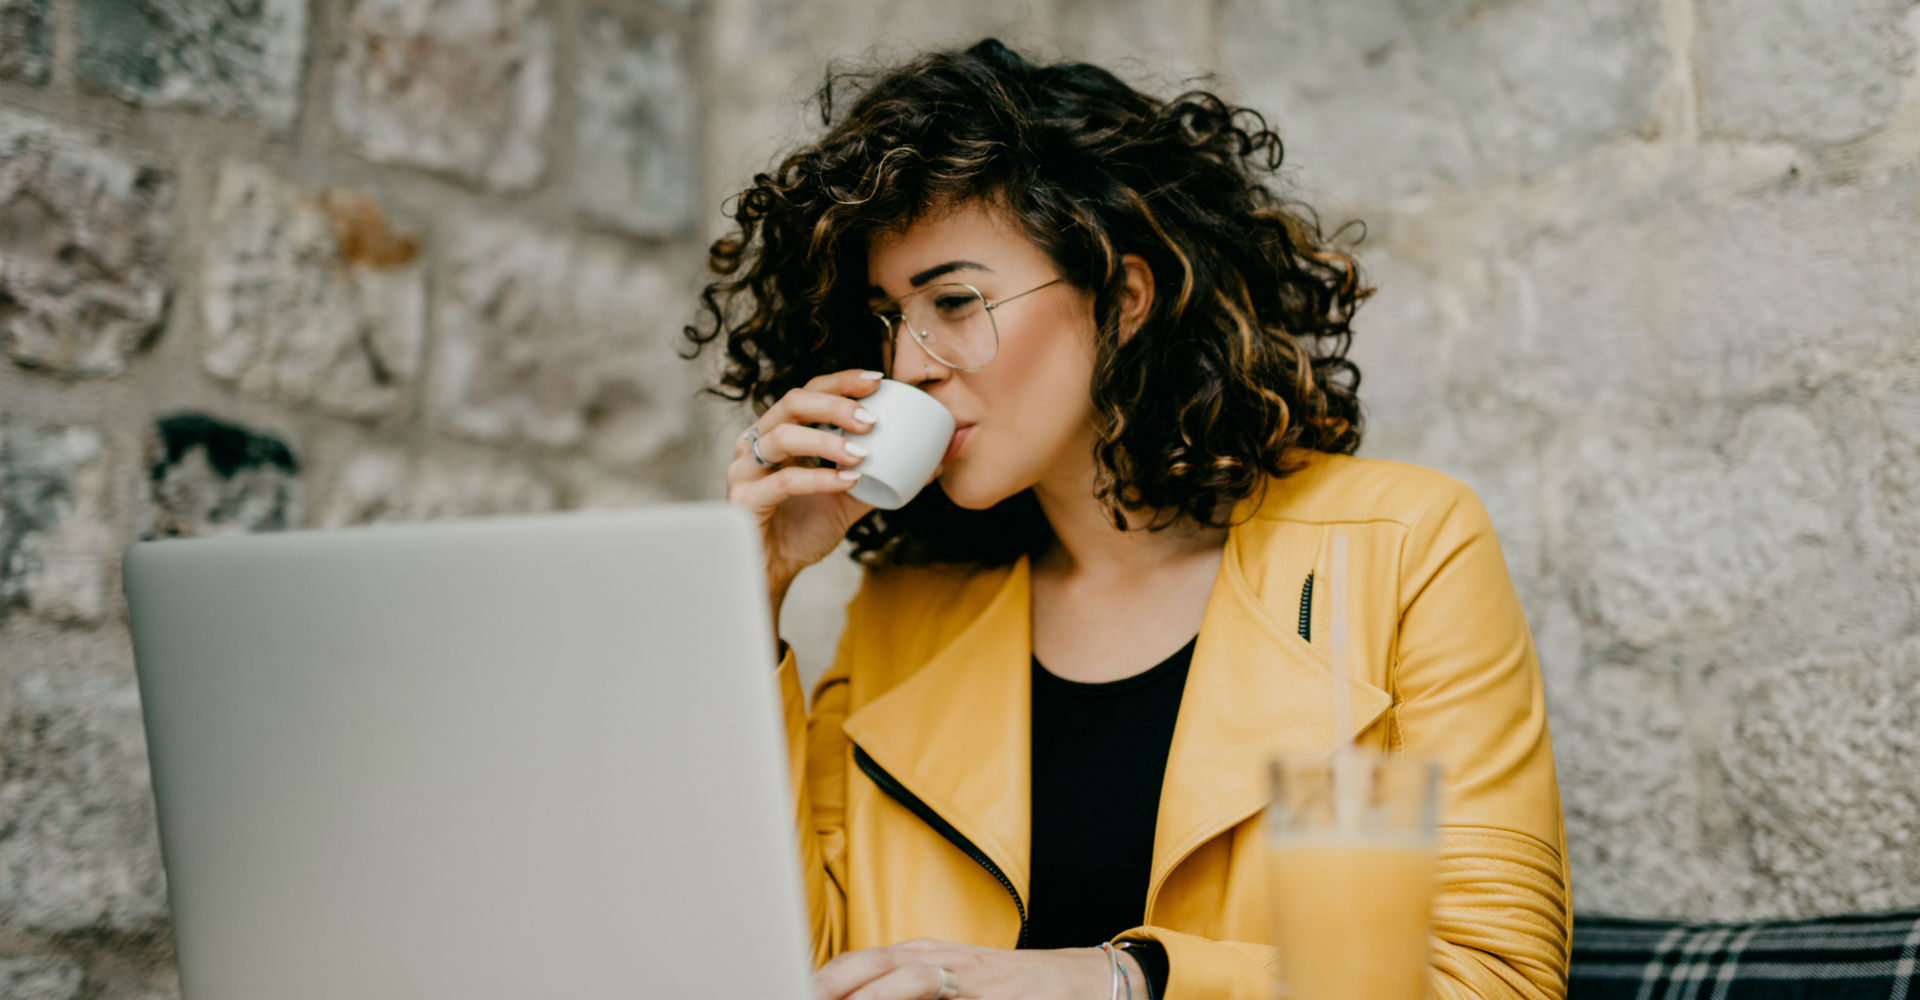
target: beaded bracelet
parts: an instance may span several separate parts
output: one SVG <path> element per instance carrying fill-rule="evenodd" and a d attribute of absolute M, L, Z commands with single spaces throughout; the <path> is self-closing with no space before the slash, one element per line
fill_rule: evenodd
<path fill-rule="evenodd" d="M 1125 1000 L 1133 1000 L 1130 975 L 1119 961 L 1115 947 L 1111 941 L 1101 943 L 1099 947 L 1106 955 L 1109 961 L 1111 978 L 1111 1000 L 1121 1000 L 1123 985 Z"/>
<path fill-rule="evenodd" d="M 1136 954 L 1135 961 L 1141 964 L 1143 971 L 1143 983 L 1147 1000 L 1157 1000 L 1152 974 Z M 1114 946 L 1116 951 L 1130 953 L 1141 947 L 1142 942 L 1135 940 L 1117 942 Z M 1126 972 L 1122 965 L 1122 973 Z M 1128 985 L 1130 990 L 1130 979 Z"/>

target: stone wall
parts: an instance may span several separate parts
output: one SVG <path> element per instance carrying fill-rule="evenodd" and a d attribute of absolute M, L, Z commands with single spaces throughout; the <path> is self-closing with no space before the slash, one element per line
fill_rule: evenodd
<path fill-rule="evenodd" d="M 1920 472 L 1920 7 L 1907 0 L 1536 0 L 1408 5 L 1388 0 L 1279 0 L 1226 7 L 1221 62 L 1251 102 L 1277 113 L 1306 185 L 1331 217 L 1365 219 L 1377 300 L 1362 311 L 1356 343 L 1373 430 L 1366 453 L 1435 465 L 1469 481 L 1489 503 L 1541 651 L 1580 910 L 1635 915 L 1748 918 L 1920 904 Z"/>
<path fill-rule="evenodd" d="M 1188 4 L 1062 3 L 1051 12 L 1061 51 L 1116 57 L 1130 77 L 1159 85 L 1193 71 L 1271 117 L 1287 142 L 1286 181 L 1333 226 L 1356 217 L 1367 223 L 1364 260 L 1379 295 L 1359 313 L 1355 346 L 1371 428 L 1364 454 L 1430 464 L 1467 480 L 1489 505 L 1540 647 L 1581 911 L 1630 915 L 1741 919 L 1920 905 L 1920 462 L 1920 7 L 1909 0 L 1338 0 L 1222 0 L 1200 16 Z M 816 668 L 828 657 L 854 573 L 838 561 L 809 572 L 785 616 L 796 645 Z"/>
<path fill-rule="evenodd" d="M 0 0 L 0 898 L 0 997 L 55 1000 L 174 996 L 171 947 L 116 561 L 128 540 L 601 506 L 715 495 L 737 413 L 694 394 L 703 370 L 673 357 L 723 196 L 814 124 L 803 101 L 826 59 L 999 36 L 1041 51 L 1095 57 L 1163 93 L 1194 72 L 1273 116 L 1289 143 L 1288 179 L 1331 220 L 1365 218 L 1378 299 L 1363 311 L 1357 343 L 1374 428 L 1367 452 L 1441 466 L 1475 485 L 1493 510 L 1543 651 L 1582 908 L 1620 913 L 1749 916 L 1920 903 L 1920 790 L 1909 763 L 1920 739 L 1920 254 L 1920 101 L 1913 65 L 1920 15 L 1908 0 L 1476 0 L 1414 6 L 1388 0 L 982 0 L 978 3 L 713 0 Z M 830 647 L 852 571 L 839 559 L 812 571 L 787 611 L 790 635 L 816 668 Z"/>
<path fill-rule="evenodd" d="M 0 0 L 0 713 L 0 996 L 13 1000 L 166 997 L 178 992 L 117 561 L 131 540 L 591 507 L 717 495 L 725 451 L 713 428 L 738 422 L 718 403 L 696 399 L 702 370 L 675 357 L 701 274 L 703 242 L 719 226 L 720 175 L 706 159 L 702 65 L 707 15 L 691 4 L 537 0 L 260 0 Z"/>

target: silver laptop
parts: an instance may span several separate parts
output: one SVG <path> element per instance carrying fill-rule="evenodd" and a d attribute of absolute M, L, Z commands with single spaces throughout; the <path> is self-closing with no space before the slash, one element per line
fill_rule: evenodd
<path fill-rule="evenodd" d="M 807 996 L 806 937 L 768 622 L 755 538 L 745 515 L 723 502 L 601 513 L 136 544 L 126 552 L 125 578 L 184 1000 L 500 1000 L 686 997 L 798 999 Z"/>

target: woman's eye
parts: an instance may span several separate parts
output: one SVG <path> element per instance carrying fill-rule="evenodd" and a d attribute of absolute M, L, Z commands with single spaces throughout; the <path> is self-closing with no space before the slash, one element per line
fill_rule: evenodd
<path fill-rule="evenodd" d="M 943 296 L 935 300 L 936 307 L 943 313 L 951 314 L 963 311 L 977 301 L 973 296 Z"/>

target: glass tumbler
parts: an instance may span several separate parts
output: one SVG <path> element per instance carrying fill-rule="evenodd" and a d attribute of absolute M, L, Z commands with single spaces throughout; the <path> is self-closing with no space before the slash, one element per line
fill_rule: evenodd
<path fill-rule="evenodd" d="M 1271 763 L 1271 802 L 1265 816 L 1271 891 L 1272 934 L 1280 958 L 1280 995 L 1288 1000 L 1425 1000 L 1436 863 L 1437 763 L 1427 759 L 1350 750 L 1332 758 L 1281 758 Z"/>

